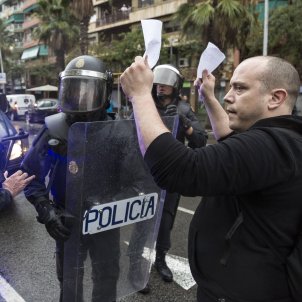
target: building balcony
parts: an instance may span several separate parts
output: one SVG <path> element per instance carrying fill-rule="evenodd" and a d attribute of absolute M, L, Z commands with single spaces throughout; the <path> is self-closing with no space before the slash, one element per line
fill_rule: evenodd
<path fill-rule="evenodd" d="M 158 3 L 153 5 L 149 5 L 136 8 L 134 8 L 129 12 L 123 14 L 119 11 L 114 14 L 109 14 L 98 19 L 94 22 L 90 23 L 89 29 L 89 33 L 92 33 L 112 28 L 119 26 L 130 24 L 137 23 L 144 19 L 159 18 L 169 15 L 173 15 L 177 10 L 179 6 L 188 2 L 188 0 L 175 0 L 162 3 Z"/>
<path fill-rule="evenodd" d="M 23 48 L 25 49 L 33 47 L 38 45 L 39 43 L 39 41 L 38 40 L 30 39 L 23 42 Z"/>
<path fill-rule="evenodd" d="M 97 27 L 103 26 L 114 23 L 122 22 L 129 19 L 130 12 L 124 12 L 118 11 L 113 14 L 108 14 L 106 15 L 102 18 L 96 20 L 96 22 L 95 22 Z"/>
<path fill-rule="evenodd" d="M 94 6 L 108 2 L 110 1 L 108 0 L 92 0 Z"/>
<path fill-rule="evenodd" d="M 38 1 L 36 0 L 25 0 L 23 4 L 23 5 L 22 9 L 25 10 L 32 6 L 37 4 Z"/>
<path fill-rule="evenodd" d="M 35 26 L 40 23 L 40 20 L 36 17 L 31 17 L 33 18 L 29 18 L 25 20 L 23 24 L 23 28 L 24 30 Z"/>
<path fill-rule="evenodd" d="M 18 23 L 11 23 L 11 24 L 6 27 L 6 28 L 9 32 L 11 34 L 22 32 L 23 32 L 23 28 L 22 24 Z"/>

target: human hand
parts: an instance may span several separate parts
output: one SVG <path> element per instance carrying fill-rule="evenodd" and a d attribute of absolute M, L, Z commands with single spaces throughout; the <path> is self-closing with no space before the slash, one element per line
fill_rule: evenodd
<path fill-rule="evenodd" d="M 215 98 L 214 92 L 215 84 L 215 77 L 210 73 L 206 70 L 203 70 L 202 74 L 202 78 L 197 78 L 194 82 L 194 86 L 196 86 L 198 88 L 199 100 L 201 102 L 210 100 L 214 98 Z"/>
<path fill-rule="evenodd" d="M 66 241 L 70 236 L 71 235 L 71 231 L 66 227 L 65 227 L 63 223 L 63 219 L 65 215 L 64 211 L 56 208 L 55 207 L 49 200 L 39 202 L 36 206 L 36 209 L 38 213 L 37 219 L 39 223 L 45 224 L 46 229 L 50 236 L 56 240 L 62 241 Z"/>
<path fill-rule="evenodd" d="M 177 106 L 173 104 L 169 104 L 171 105 L 167 105 L 166 109 L 164 113 L 165 113 L 165 116 L 173 116 L 177 115 L 178 111 L 177 113 Z"/>
<path fill-rule="evenodd" d="M 134 63 L 124 71 L 120 78 L 122 88 L 126 96 L 132 101 L 133 98 L 147 95 L 151 95 L 151 92 L 153 84 L 153 73 L 148 64 L 147 59 L 147 55 L 145 58 L 138 56 L 135 59 Z"/>
<path fill-rule="evenodd" d="M 179 120 L 180 126 L 184 128 L 185 131 L 192 127 L 192 123 L 190 119 L 188 119 L 185 115 L 181 114 L 179 114 Z"/>
<path fill-rule="evenodd" d="M 20 170 L 19 170 L 13 174 L 9 177 L 8 178 L 8 173 L 6 170 L 4 174 L 5 180 L 2 184 L 3 189 L 5 189 L 9 191 L 13 197 L 17 196 L 35 177 L 34 175 L 33 175 L 29 177 L 27 173 L 24 173 Z"/>
<path fill-rule="evenodd" d="M 206 100 L 209 100 L 213 98 L 213 97 L 215 98 L 214 92 L 215 84 L 215 77 L 210 73 L 206 70 L 203 70 L 202 75 L 202 83 L 201 92 Z"/>

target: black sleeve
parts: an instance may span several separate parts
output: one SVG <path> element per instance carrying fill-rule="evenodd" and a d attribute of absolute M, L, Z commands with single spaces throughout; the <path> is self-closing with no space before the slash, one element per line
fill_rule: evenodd
<path fill-rule="evenodd" d="M 192 148 L 197 148 L 205 146 L 207 142 L 208 136 L 206 132 L 201 125 L 193 111 L 190 108 L 189 111 L 187 113 L 186 117 L 191 120 L 192 124 L 193 132 L 191 135 L 185 134 L 186 137 L 188 141 L 188 146 Z"/>
<path fill-rule="evenodd" d="M 288 153 L 286 144 L 277 142 L 271 135 L 267 134 L 260 130 L 255 130 L 240 134 L 234 135 L 220 143 L 193 150 L 185 147 L 179 142 L 174 139 L 170 133 L 164 133 L 154 140 L 147 150 L 145 156 L 145 160 L 157 184 L 168 191 L 175 192 L 187 196 L 210 196 L 224 194 L 240 194 L 258 190 L 266 186 L 273 185 L 284 180 L 285 177 L 290 177 L 295 170 L 293 166 L 293 159 Z"/>
<path fill-rule="evenodd" d="M 48 145 L 49 135 L 47 128 L 43 127 L 38 134 L 31 147 L 28 153 L 23 161 L 21 166 L 22 170 L 26 172 L 30 175 L 35 175 L 35 178 L 25 187 L 24 192 L 26 197 L 31 203 L 35 203 L 35 199 L 48 199 L 49 197 L 46 186 L 46 177 L 48 174 L 52 165 L 53 158 L 50 156 L 49 151 Z"/>
<path fill-rule="evenodd" d="M 0 204 L 4 204 L 8 204 L 12 202 L 13 198 L 11 194 L 8 190 L 4 189 L 0 189 Z M 0 206 L 1 209 L 1 205 Z"/>

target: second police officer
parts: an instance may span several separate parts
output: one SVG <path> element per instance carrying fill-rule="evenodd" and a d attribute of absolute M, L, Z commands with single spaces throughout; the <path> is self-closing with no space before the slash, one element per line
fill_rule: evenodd
<path fill-rule="evenodd" d="M 196 148 L 205 146 L 207 141 L 207 135 L 191 108 L 190 104 L 180 99 L 180 94 L 184 79 L 178 69 L 171 65 L 167 64 L 155 66 L 154 71 L 153 89 L 152 93 L 159 113 L 162 117 L 167 116 L 179 116 L 179 124 L 176 136 L 178 140 L 184 144 L 187 143 L 190 148 Z M 179 193 L 166 192 L 162 216 L 157 239 L 156 248 L 156 256 L 154 266 L 164 281 L 169 282 L 173 281 L 173 274 L 166 262 L 166 255 L 171 246 L 171 233 L 175 219 L 180 198 Z M 145 290 L 140 292 L 144 293 L 150 292 L 148 286 Z"/>
<path fill-rule="evenodd" d="M 56 240 L 56 254 L 57 276 L 60 283 L 60 300 L 62 302 L 64 249 L 64 243 L 69 237 L 71 232 L 64 222 L 66 195 L 67 141 L 68 130 L 74 122 L 83 122 L 104 121 L 110 119 L 106 112 L 109 103 L 112 90 L 112 75 L 101 60 L 91 56 L 80 56 L 70 61 L 60 76 L 59 102 L 62 112 L 45 118 L 45 125 L 38 134 L 22 166 L 27 173 L 37 176 L 25 190 L 25 196 L 35 208 L 38 214 L 37 221 L 44 224 L 48 233 Z M 99 250 L 93 252 L 89 251 L 91 259 L 97 265 L 93 265 L 92 272 L 93 288 L 92 301 L 99 301 L 102 290 L 108 291 L 106 302 L 115 300 L 116 282 L 119 272 L 118 259 L 112 267 L 110 272 L 102 272 L 97 264 L 99 260 L 94 257 L 106 257 L 106 246 L 93 244 L 94 248 Z M 103 232 L 101 236 L 106 236 L 107 246 L 118 245 L 120 240 L 110 232 Z M 102 285 L 99 281 L 100 274 L 108 274 L 102 277 Z M 49 180 L 48 187 L 46 183 L 46 177 L 49 173 Z M 78 291 L 84 291 L 80 284 Z M 54 199 L 50 198 L 50 189 Z M 94 240 L 91 235 L 88 240 Z"/>

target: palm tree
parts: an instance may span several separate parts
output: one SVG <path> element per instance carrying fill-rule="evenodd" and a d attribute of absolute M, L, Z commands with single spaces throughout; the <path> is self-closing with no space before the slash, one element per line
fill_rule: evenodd
<path fill-rule="evenodd" d="M 80 46 L 81 52 L 83 55 L 88 54 L 88 30 L 90 19 L 93 14 L 94 13 L 92 0 L 71 0 L 71 4 L 70 4 L 72 11 L 75 16 L 80 22 Z"/>
<path fill-rule="evenodd" d="M 189 38 L 194 37 L 195 39 L 199 37 L 203 45 L 207 45 L 209 41 L 213 43 L 218 47 L 224 51 L 231 47 L 235 47 L 239 49 L 243 48 L 244 43 L 252 28 L 257 22 L 257 18 L 254 12 L 255 5 L 257 1 L 222 0 L 200 0 L 198 1 L 192 1 L 186 4 L 182 4 L 179 8 L 176 14 L 176 19 L 180 20 L 180 24 L 185 37 Z"/>
<path fill-rule="evenodd" d="M 75 19 L 68 9 L 68 5 L 69 1 L 59 0 L 39 0 L 38 3 L 39 5 L 36 14 L 41 21 L 42 22 L 39 26 L 35 28 L 33 33 L 35 37 L 42 41 L 47 45 L 53 50 L 56 57 L 56 63 L 57 67 L 60 71 L 64 70 L 65 66 L 65 56 L 66 52 L 71 49 L 78 38 L 79 34 L 79 28 Z"/>

